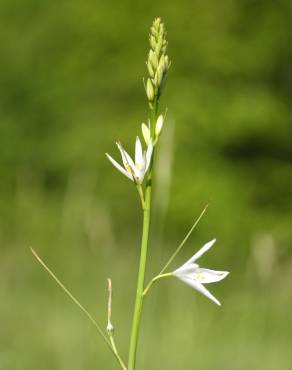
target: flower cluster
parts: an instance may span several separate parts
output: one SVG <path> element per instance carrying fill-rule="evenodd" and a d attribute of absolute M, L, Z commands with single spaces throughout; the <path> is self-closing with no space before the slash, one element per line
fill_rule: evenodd
<path fill-rule="evenodd" d="M 122 173 L 137 185 L 141 185 L 150 166 L 153 148 L 156 144 L 161 133 L 164 121 L 163 115 L 159 115 L 155 122 L 151 121 L 153 125 L 151 129 L 150 119 L 147 125 L 142 122 L 142 134 L 147 146 L 146 151 L 143 151 L 139 136 L 136 140 L 135 151 L 135 162 L 133 160 L 119 142 L 116 143 L 121 155 L 123 167 L 110 156 L 107 152 L 106 155 L 113 165 Z M 149 105 L 152 110 L 154 107 L 154 101 L 158 102 L 162 89 L 170 64 L 168 57 L 166 54 L 167 46 L 165 27 L 160 18 L 156 18 L 153 23 L 150 29 L 150 48 L 146 63 L 149 75 L 145 87 Z"/>
<path fill-rule="evenodd" d="M 164 25 L 160 18 L 156 18 L 150 30 L 150 49 L 146 63 L 149 75 L 145 87 L 148 100 L 151 110 L 153 106 L 152 104 L 155 98 L 159 99 L 166 78 L 167 72 L 170 66 L 170 62 L 168 56 L 166 53 L 167 48 L 166 33 Z"/>

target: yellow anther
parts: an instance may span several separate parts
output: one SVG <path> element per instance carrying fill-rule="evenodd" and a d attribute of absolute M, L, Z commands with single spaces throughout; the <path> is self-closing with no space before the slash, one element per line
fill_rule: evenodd
<path fill-rule="evenodd" d="M 141 163 L 137 163 L 136 166 L 137 169 L 140 170 L 143 168 L 143 164 Z"/>
<path fill-rule="evenodd" d="M 131 166 L 127 164 L 125 166 L 126 171 L 132 175 L 134 174 L 134 172 Z"/>
<path fill-rule="evenodd" d="M 205 280 L 204 279 L 204 274 L 201 272 L 196 272 L 195 275 L 195 279 L 201 281 Z"/>

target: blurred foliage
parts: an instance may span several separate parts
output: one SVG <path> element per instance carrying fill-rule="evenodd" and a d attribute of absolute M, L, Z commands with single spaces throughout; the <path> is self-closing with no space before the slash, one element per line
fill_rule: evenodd
<path fill-rule="evenodd" d="M 107 151 L 118 157 L 113 141 L 118 138 L 128 147 L 133 147 L 135 137 L 148 114 L 142 79 L 146 69 L 148 27 L 155 16 L 160 15 L 166 23 L 172 64 L 162 106 L 169 108 L 159 159 L 152 245 L 148 276 L 159 268 L 207 203 L 210 208 L 176 263 L 181 262 L 204 242 L 216 236 L 219 243 L 207 259 L 206 266 L 233 271 L 230 277 L 214 290 L 225 306 L 219 310 L 202 297 L 175 281 L 162 282 L 147 299 L 139 357 L 140 369 L 200 369 L 204 370 L 287 369 L 291 362 L 291 316 L 289 311 L 292 301 L 291 289 L 292 155 L 292 113 L 291 24 L 292 2 L 288 0 L 162 1 L 151 2 L 109 1 L 2 0 L 0 4 L 0 200 L 0 302 L 0 370 L 31 369 L 104 369 L 115 368 L 110 355 L 79 313 L 34 262 L 27 247 L 31 244 L 74 292 L 105 323 L 106 277 L 111 276 L 114 284 L 114 320 L 122 352 L 126 353 L 131 319 L 129 305 L 134 296 L 140 225 L 139 205 L 133 186 L 113 169 L 104 156 Z"/>

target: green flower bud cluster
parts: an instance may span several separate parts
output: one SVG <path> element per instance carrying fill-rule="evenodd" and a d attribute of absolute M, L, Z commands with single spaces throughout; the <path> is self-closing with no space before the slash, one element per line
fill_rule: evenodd
<path fill-rule="evenodd" d="M 167 47 L 166 34 L 165 28 L 160 18 L 156 18 L 153 23 L 150 29 L 150 50 L 148 54 L 148 59 L 146 63 L 149 75 L 145 86 L 146 92 L 150 107 L 152 110 L 154 100 L 157 99 L 158 100 L 161 94 L 164 83 L 165 83 L 167 72 L 170 66 L 169 58 L 166 54 Z"/>

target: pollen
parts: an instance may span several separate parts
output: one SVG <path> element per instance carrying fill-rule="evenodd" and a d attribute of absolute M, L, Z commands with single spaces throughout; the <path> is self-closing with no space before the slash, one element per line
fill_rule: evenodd
<path fill-rule="evenodd" d="M 136 166 L 137 169 L 140 170 L 143 168 L 143 164 L 141 163 L 137 163 Z"/>
<path fill-rule="evenodd" d="M 132 167 L 130 165 L 126 164 L 125 167 L 126 171 L 132 175 L 133 175 L 134 172 L 133 171 Z"/>
<path fill-rule="evenodd" d="M 204 274 L 201 272 L 196 272 L 195 275 L 195 279 L 201 282 L 204 281 Z"/>

